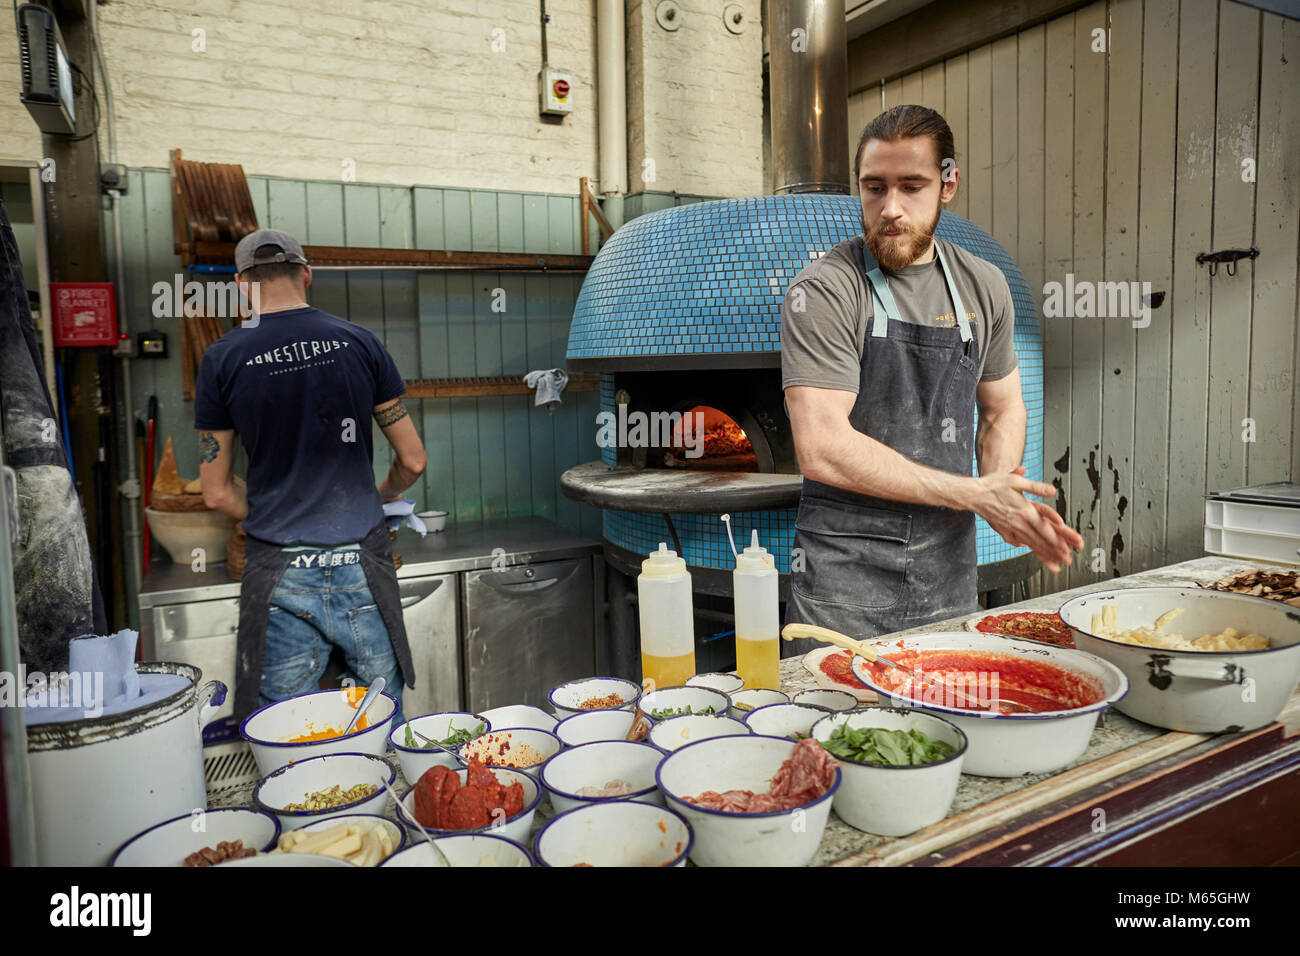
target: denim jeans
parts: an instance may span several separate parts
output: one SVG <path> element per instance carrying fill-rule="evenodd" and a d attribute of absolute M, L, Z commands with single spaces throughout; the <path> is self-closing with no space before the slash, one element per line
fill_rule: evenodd
<path fill-rule="evenodd" d="M 385 692 L 398 700 L 396 720 L 401 721 L 402 679 L 385 624 L 369 588 L 361 563 L 351 565 L 287 568 L 272 594 L 266 632 L 266 648 L 260 687 L 259 706 L 318 689 L 318 682 L 324 673 L 333 647 L 341 649 L 350 677 L 359 686 L 367 685 L 378 676 L 386 680 Z"/>

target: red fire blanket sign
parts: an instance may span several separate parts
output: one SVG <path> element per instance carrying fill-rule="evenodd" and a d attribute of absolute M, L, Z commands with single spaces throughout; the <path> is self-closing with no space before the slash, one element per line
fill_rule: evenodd
<path fill-rule="evenodd" d="M 79 347 L 102 346 L 113 347 L 117 345 L 117 320 L 113 282 L 80 282 L 76 283 L 50 283 L 53 312 L 54 343 L 56 347 Z"/>

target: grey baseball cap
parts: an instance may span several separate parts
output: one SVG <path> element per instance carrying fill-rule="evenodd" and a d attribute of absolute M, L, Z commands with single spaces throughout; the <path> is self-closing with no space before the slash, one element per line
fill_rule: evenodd
<path fill-rule="evenodd" d="M 234 255 L 236 271 L 241 273 L 257 265 L 285 262 L 307 265 L 308 261 L 299 242 L 289 234 L 280 230 L 260 229 L 245 236 L 237 244 Z M 278 246 L 281 252 L 260 251 L 267 246 Z"/>

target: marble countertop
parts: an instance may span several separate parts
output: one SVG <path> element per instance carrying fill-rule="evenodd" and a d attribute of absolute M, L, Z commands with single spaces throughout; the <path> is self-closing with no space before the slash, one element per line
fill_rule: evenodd
<path fill-rule="evenodd" d="M 1180 738 L 1176 746 L 1190 745 L 1203 739 L 1200 735 L 1178 734 L 1134 720 L 1111 709 L 1103 715 L 1086 750 L 1075 763 L 1052 773 L 1010 778 L 962 776 L 948 819 L 919 833 L 899 838 L 881 837 L 851 828 L 832 813 L 812 865 L 849 864 L 903 864 L 979 830 L 979 814 L 969 812 L 1007 798 L 1120 753 L 1165 737 Z M 1247 568 L 1291 571 L 1295 568 L 1229 557 L 1208 556 L 1121 577 L 1100 579 L 1095 583 L 964 616 L 889 635 L 895 637 L 918 633 L 961 629 L 965 621 L 1007 611 L 1054 611 L 1071 598 L 1095 591 L 1119 587 L 1174 586 L 1211 583 L 1230 573 Z M 801 657 L 784 659 L 781 664 L 782 691 L 791 694 L 818 686 L 812 674 L 803 666 Z M 251 784 L 212 794 L 209 801 L 212 808 L 251 805 Z M 1143 761 L 1141 749 L 1134 751 L 1136 764 L 1130 760 L 1111 776 L 1167 755 L 1169 751 L 1150 747 L 1148 761 Z M 965 813 L 969 816 L 966 830 L 944 836 L 942 832 L 926 835 Z M 543 800 L 534 821 L 534 834 L 550 816 L 549 801 Z M 1026 799 L 1018 812 L 1024 812 L 1067 794 L 1060 790 L 1036 803 Z M 398 794 L 408 786 L 398 769 Z M 384 815 L 397 821 L 396 809 L 390 805 Z M 1003 811 L 996 820 L 1003 823 L 1014 809 Z M 990 826 L 995 814 L 990 807 Z M 1100 778 L 1088 777 L 1089 784 Z"/>

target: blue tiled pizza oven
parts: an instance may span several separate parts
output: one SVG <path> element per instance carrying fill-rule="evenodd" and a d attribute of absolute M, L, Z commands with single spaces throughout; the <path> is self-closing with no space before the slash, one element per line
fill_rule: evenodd
<path fill-rule="evenodd" d="M 848 195 L 798 194 L 715 201 L 679 206 L 638 217 L 621 227 L 599 252 L 584 282 L 572 321 L 567 353 L 569 369 L 602 372 L 601 410 L 616 412 L 615 396 L 629 373 L 677 376 L 694 372 L 704 393 L 710 370 L 763 368 L 779 397 L 780 307 L 786 287 L 807 263 L 861 230 L 860 200 Z M 1026 457 L 1029 478 L 1041 481 L 1043 417 L 1041 333 L 1034 301 L 1019 269 L 996 239 L 965 219 L 944 211 L 937 227 L 938 235 L 997 265 L 1006 276 L 1016 305 L 1014 339 L 1028 414 Z M 700 568 L 732 569 L 733 562 L 724 527 L 716 513 L 691 513 L 687 504 L 670 518 L 688 564 Z M 642 556 L 673 537 L 664 515 L 604 510 L 603 532 L 608 544 Z M 774 552 L 781 572 L 787 572 L 794 531 L 794 508 L 733 512 L 736 541 L 748 541 L 750 528 L 758 528 L 763 544 Z M 978 553 L 981 566 L 1027 554 L 1026 548 L 1012 548 L 978 520 Z M 616 449 L 605 448 L 602 459 L 611 467 L 616 461 Z"/>

